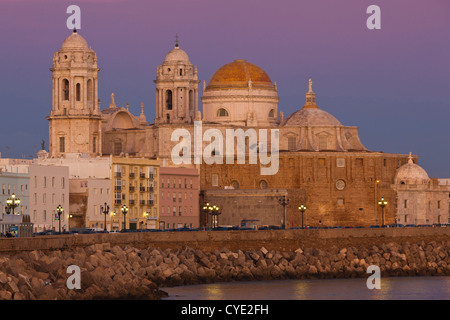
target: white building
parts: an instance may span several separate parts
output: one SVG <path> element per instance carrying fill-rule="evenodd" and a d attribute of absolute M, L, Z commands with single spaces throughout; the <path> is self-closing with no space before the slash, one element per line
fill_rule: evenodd
<path fill-rule="evenodd" d="M 14 214 L 29 215 L 31 221 L 34 225 L 34 232 L 38 232 L 50 229 L 59 230 L 59 221 L 55 218 L 56 209 L 60 204 L 65 210 L 61 217 L 61 229 L 68 229 L 69 205 L 69 171 L 68 167 L 52 165 L 43 165 L 35 163 L 31 160 L 13 159 L 0 159 L 0 184 L 1 188 L 0 201 L 2 205 L 2 217 L 5 213 L 6 209 L 6 200 L 14 194 L 20 201 L 19 207 L 15 208 Z"/>
<path fill-rule="evenodd" d="M 401 224 L 427 225 L 434 224 L 445 224 L 449 222 L 449 189 L 448 184 L 444 184 L 436 179 L 431 179 L 423 168 L 413 162 L 411 154 L 408 163 L 401 166 L 398 170 L 392 187 L 397 193 L 397 222 Z"/>
<path fill-rule="evenodd" d="M 92 227 L 103 231 L 104 225 L 104 215 L 100 211 L 100 206 L 104 206 L 105 202 L 111 207 L 112 191 L 112 182 L 111 178 L 112 174 L 112 157 L 90 157 L 86 154 L 76 153 L 66 153 L 64 157 L 56 158 L 49 158 L 47 152 L 40 150 L 37 162 L 44 165 L 63 166 L 68 167 L 69 186 L 70 200 L 69 211 L 72 216 L 71 227 Z M 107 225 L 111 223 L 109 216 L 107 218 Z"/>

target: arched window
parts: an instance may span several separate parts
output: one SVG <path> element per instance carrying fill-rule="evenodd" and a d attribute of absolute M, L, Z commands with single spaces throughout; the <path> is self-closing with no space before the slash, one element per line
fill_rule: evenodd
<path fill-rule="evenodd" d="M 81 85 L 82 84 L 78 83 L 76 85 L 76 101 L 81 101 Z"/>
<path fill-rule="evenodd" d="M 69 81 L 66 79 L 64 79 L 62 84 L 63 96 L 63 100 L 69 100 Z"/>
<path fill-rule="evenodd" d="M 273 109 L 271 109 L 268 116 L 270 117 L 268 118 L 274 118 L 275 116 L 275 110 Z"/>
<path fill-rule="evenodd" d="M 91 79 L 89 79 L 87 83 L 87 100 L 89 101 L 93 101 L 93 83 Z"/>
<path fill-rule="evenodd" d="M 167 90 L 166 93 L 166 109 L 171 110 L 172 110 L 172 92 L 171 90 Z"/>
<path fill-rule="evenodd" d="M 231 186 L 235 189 L 239 189 L 239 185 L 238 181 L 234 180 L 233 182 L 232 180 Z"/>
<path fill-rule="evenodd" d="M 267 189 L 268 185 L 266 181 L 265 180 L 261 180 L 263 181 L 260 181 L 260 188 L 263 189 Z"/>
<path fill-rule="evenodd" d="M 217 112 L 217 116 L 220 117 L 225 117 L 229 116 L 228 111 L 223 108 L 220 108 Z"/>

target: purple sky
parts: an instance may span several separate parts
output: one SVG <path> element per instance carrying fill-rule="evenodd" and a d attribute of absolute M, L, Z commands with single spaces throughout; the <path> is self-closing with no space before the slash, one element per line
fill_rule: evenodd
<path fill-rule="evenodd" d="M 155 103 L 154 82 L 157 65 L 162 63 L 166 53 L 173 48 L 175 35 L 179 33 L 180 45 L 189 55 L 191 62 L 199 67 L 199 79 L 208 81 L 218 68 L 234 59 L 245 59 L 263 68 L 277 85 L 280 97 L 279 108 L 287 116 L 303 106 L 309 76 L 312 80 L 318 106 L 336 116 L 344 125 L 359 126 L 362 143 L 371 150 L 406 154 L 410 151 L 420 156 L 419 162 L 431 177 L 450 178 L 450 0 L 318 0 L 314 1 L 284 0 L 180 0 L 150 1 L 92 0 L 74 1 L 0 0 L 0 96 L 2 115 L 0 119 L 0 151 L 3 157 L 29 157 L 37 151 L 43 138 L 48 146 L 48 117 L 51 107 L 51 67 L 53 53 L 59 50 L 63 41 L 71 32 L 66 27 L 66 8 L 73 3 L 81 6 L 81 34 L 97 53 L 100 70 L 99 94 L 104 108 L 108 106 L 111 92 L 115 92 L 116 102 L 123 107 L 129 101 L 131 111 L 139 115 L 140 103 L 144 102 L 147 119 L 153 123 Z M 373 4 L 381 6 L 381 30 L 366 29 L 367 7 Z"/>

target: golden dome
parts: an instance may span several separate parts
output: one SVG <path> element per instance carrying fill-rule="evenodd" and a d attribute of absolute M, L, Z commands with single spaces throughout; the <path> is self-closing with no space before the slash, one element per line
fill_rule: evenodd
<path fill-rule="evenodd" d="M 243 88 L 248 90 L 249 86 L 260 89 L 275 89 L 269 76 L 259 67 L 242 59 L 240 60 L 235 60 L 231 63 L 225 65 L 217 70 L 210 80 L 206 90 L 217 89 Z"/>

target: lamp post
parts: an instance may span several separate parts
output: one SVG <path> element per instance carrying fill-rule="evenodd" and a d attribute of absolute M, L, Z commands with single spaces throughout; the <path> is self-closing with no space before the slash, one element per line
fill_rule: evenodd
<path fill-rule="evenodd" d="M 145 229 L 148 229 L 148 224 L 149 214 L 146 210 L 146 212 L 144 212 L 145 222 Z"/>
<path fill-rule="evenodd" d="M 124 216 L 124 223 L 123 230 L 126 230 L 126 215 L 129 209 L 125 204 L 121 207 L 121 210 Z"/>
<path fill-rule="evenodd" d="M 304 221 L 303 219 L 304 213 L 306 210 L 307 209 L 305 205 L 301 204 L 298 208 L 302 215 L 302 229 L 304 229 L 304 225 L 303 221 Z"/>
<path fill-rule="evenodd" d="M 100 211 L 102 211 L 105 216 L 104 232 L 106 233 L 107 231 L 106 222 L 106 218 L 109 212 L 109 204 L 108 206 L 106 202 L 105 201 L 104 207 L 102 206 L 100 206 Z"/>
<path fill-rule="evenodd" d="M 222 213 L 219 207 L 215 205 L 210 205 L 207 201 L 202 208 L 202 210 L 206 217 L 207 217 L 208 214 L 211 215 L 211 227 L 213 228 L 217 228 L 218 226 L 218 216 Z"/>
<path fill-rule="evenodd" d="M 375 196 L 374 200 L 375 206 L 374 210 L 375 214 L 375 225 L 378 225 L 378 221 L 377 206 L 377 202 L 378 194 L 377 196 L 378 187 L 381 181 L 378 179 L 375 180 L 374 192 L 374 196 Z"/>
<path fill-rule="evenodd" d="M 18 206 L 19 206 L 21 201 L 20 200 L 20 199 L 15 197 L 17 196 L 13 193 L 10 198 L 9 197 L 6 201 L 7 206 L 9 209 L 8 211 L 7 209 L 7 214 L 8 214 L 12 211 L 13 216 L 14 214 L 14 209 Z"/>
<path fill-rule="evenodd" d="M 279 204 L 283 206 L 283 211 L 284 209 L 283 216 L 282 229 L 286 229 L 286 207 L 289 203 L 289 199 L 285 196 L 283 195 L 282 197 L 278 199 Z"/>
<path fill-rule="evenodd" d="M 63 207 L 60 205 L 58 205 L 58 207 L 56 209 L 58 217 L 59 225 L 59 232 L 61 235 L 61 215 L 64 211 Z"/>
<path fill-rule="evenodd" d="M 113 230 L 113 217 L 115 217 L 116 213 L 117 212 L 113 211 L 111 213 L 111 228 L 109 229 Z"/>
<path fill-rule="evenodd" d="M 208 214 L 210 211 L 210 205 L 207 201 L 202 208 L 202 211 L 204 215 L 205 219 L 205 227 L 207 226 Z"/>
<path fill-rule="evenodd" d="M 384 226 L 384 209 L 387 205 L 388 203 L 384 198 L 383 196 L 379 202 L 378 200 L 378 206 L 382 208 L 382 226 Z"/>
<path fill-rule="evenodd" d="M 211 213 L 212 219 L 212 228 L 217 228 L 218 226 L 218 217 L 221 213 L 220 208 L 218 206 L 214 205 L 211 208 L 210 215 Z"/>

